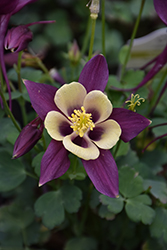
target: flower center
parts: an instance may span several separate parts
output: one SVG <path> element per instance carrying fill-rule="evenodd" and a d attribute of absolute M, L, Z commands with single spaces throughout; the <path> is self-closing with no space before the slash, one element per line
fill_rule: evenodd
<path fill-rule="evenodd" d="M 85 113 L 85 109 L 82 105 L 81 110 L 77 110 L 75 109 L 72 114 L 71 117 L 67 117 L 72 121 L 73 125 L 70 126 L 73 130 L 74 131 L 81 137 L 83 137 L 83 136 L 88 129 L 93 130 L 93 129 L 95 126 L 95 125 L 92 121 L 91 113 Z"/>

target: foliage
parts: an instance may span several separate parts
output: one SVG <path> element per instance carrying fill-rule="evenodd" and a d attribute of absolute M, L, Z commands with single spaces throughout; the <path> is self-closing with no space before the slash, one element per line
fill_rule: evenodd
<path fill-rule="evenodd" d="M 33 31 L 33 40 L 25 52 L 21 53 L 21 62 L 10 52 L 5 53 L 5 61 L 9 80 L 11 85 L 14 122 L 1 98 L 0 120 L 0 249 L 5 250 L 37 249 L 42 250 L 62 249 L 67 250 L 94 250 L 99 249 L 106 250 L 110 249 L 123 250 L 167 250 L 167 148 L 166 137 L 156 140 L 143 152 L 142 150 L 154 139 L 166 133 L 167 119 L 167 98 L 163 94 L 163 88 L 166 82 L 166 66 L 136 92 L 146 101 L 136 108 L 136 112 L 152 120 L 151 128 L 147 128 L 134 139 L 127 143 L 122 142 L 111 150 L 117 164 L 119 173 L 119 198 L 111 198 L 100 193 L 94 188 L 83 167 L 81 160 L 70 154 L 70 168 L 63 176 L 46 184 L 42 187 L 38 187 L 41 159 L 51 139 L 44 129 L 43 136 L 32 150 L 18 159 L 12 159 L 12 155 L 14 144 L 20 132 L 18 128 L 22 128 L 37 116 L 32 108 L 27 91 L 21 79 L 26 79 L 59 87 L 63 84 L 51 75 L 51 69 L 56 68 L 60 76 L 67 82 L 77 81 L 81 71 L 88 59 L 91 30 L 90 11 L 86 6 L 88 1 L 60 0 L 50 1 L 39 0 L 30 4 L 11 17 L 9 27 L 41 20 L 56 20 L 54 24 L 35 25 L 29 28 Z M 122 107 L 132 92 L 126 90 L 137 87 L 149 71 L 149 68 L 135 67 L 131 68 L 124 66 L 127 57 L 130 62 L 132 55 L 128 53 L 130 46 L 127 42 L 131 37 L 135 21 L 138 18 L 141 0 L 118 1 L 102 0 L 100 13 L 96 23 L 93 52 L 95 54 L 101 53 L 105 54 L 110 72 L 109 79 L 105 92 L 112 103 L 114 107 Z M 154 9 L 153 1 L 146 1 L 136 37 L 141 37 L 163 26 Z M 78 62 L 70 60 L 69 51 L 75 39 L 79 48 Z M 5 82 L 0 71 L 1 77 L 1 91 L 7 102 L 9 99 Z M 135 61 L 147 56 L 140 51 L 136 53 Z M 105 1 L 105 30 L 103 34 L 103 11 L 102 6 Z M 105 50 L 102 44 L 105 35 Z M 9 62 L 6 56 L 11 56 Z"/>

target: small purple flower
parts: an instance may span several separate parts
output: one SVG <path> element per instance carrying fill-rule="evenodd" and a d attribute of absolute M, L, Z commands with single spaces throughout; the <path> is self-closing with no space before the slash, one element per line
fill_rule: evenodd
<path fill-rule="evenodd" d="M 28 80 L 24 80 L 33 107 L 39 116 L 44 122 L 46 128 L 52 139 L 42 159 L 41 166 L 41 172 L 39 184 L 42 185 L 49 181 L 59 177 L 67 171 L 70 165 L 68 154 L 70 152 L 81 158 L 86 171 L 91 180 L 98 191 L 110 197 L 115 197 L 119 194 L 118 181 L 118 172 L 116 164 L 112 155 L 109 149 L 113 147 L 120 138 L 125 142 L 127 142 L 136 136 L 151 123 L 148 119 L 132 111 L 121 108 L 113 108 L 111 103 L 107 97 L 103 92 L 106 86 L 108 79 L 108 65 L 103 55 L 97 55 L 87 62 L 80 75 L 78 82 L 73 82 L 69 84 L 65 84 L 59 89 L 49 85 L 37 83 Z"/>
<path fill-rule="evenodd" d="M 14 146 L 13 157 L 13 158 L 17 158 L 25 154 L 29 151 L 31 150 L 41 137 L 43 132 L 44 126 L 43 121 L 38 117 L 36 118 L 24 127 L 17 139 Z"/>

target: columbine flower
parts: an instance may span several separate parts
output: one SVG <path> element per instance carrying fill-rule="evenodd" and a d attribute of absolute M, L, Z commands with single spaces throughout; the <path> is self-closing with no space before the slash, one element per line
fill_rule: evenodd
<path fill-rule="evenodd" d="M 26 5 L 30 3 L 37 1 L 35 0 L 11 0 L 1 0 L 0 3 L 0 64 L 7 87 L 9 95 L 9 102 L 10 110 L 12 106 L 11 101 L 11 94 L 9 82 L 7 75 L 6 69 L 4 61 L 4 40 L 8 25 L 9 21 L 11 16 L 16 13 L 20 10 Z"/>
<path fill-rule="evenodd" d="M 17 158 L 25 154 L 29 151 L 31 150 L 41 137 L 43 132 L 44 125 L 42 120 L 38 117 L 36 118 L 24 127 L 17 139 L 14 146 L 13 157 L 13 158 Z"/>
<path fill-rule="evenodd" d="M 41 166 L 41 172 L 39 184 L 42 185 L 47 182 L 59 177 L 67 171 L 70 165 L 68 154 L 70 152 L 81 158 L 87 173 L 97 190 L 102 193 L 111 197 L 116 197 L 119 191 L 118 186 L 118 172 L 116 164 L 109 149 L 113 147 L 120 138 L 126 143 L 133 138 L 151 123 L 148 119 L 132 111 L 121 108 L 113 108 L 108 98 L 103 92 L 106 86 L 108 79 L 108 68 L 105 58 L 101 55 L 97 55 L 87 62 L 80 75 L 79 81 L 64 85 L 59 89 L 49 85 L 32 82 L 28 80 L 23 80 L 26 86 L 29 94 L 32 105 L 39 116 L 44 122 L 46 128 L 52 139 L 42 159 Z"/>

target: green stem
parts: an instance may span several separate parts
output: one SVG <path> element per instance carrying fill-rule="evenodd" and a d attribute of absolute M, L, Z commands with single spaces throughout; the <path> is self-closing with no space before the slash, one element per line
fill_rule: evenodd
<path fill-rule="evenodd" d="M 17 129 L 20 133 L 21 131 L 21 129 L 14 117 L 10 109 L 9 108 L 9 107 L 5 98 L 2 91 L 1 86 L 0 89 L 0 95 L 2 99 L 3 103 L 6 113 L 8 116 L 12 121 L 14 125 Z"/>
<path fill-rule="evenodd" d="M 29 176 L 35 179 L 38 179 L 37 176 L 29 172 L 25 171 L 27 176 Z"/>
<path fill-rule="evenodd" d="M 19 88 L 20 93 L 23 93 L 22 86 L 21 71 L 21 60 L 23 51 L 20 51 L 18 55 L 18 61 L 17 65 L 16 70 L 18 77 L 18 90 Z M 19 102 L 22 115 L 22 116 L 24 127 L 27 123 L 27 117 L 25 107 L 25 99 L 24 101 L 23 97 L 21 97 L 18 99 L 18 103 Z"/>
<path fill-rule="evenodd" d="M 95 33 L 96 19 L 92 18 L 92 22 L 91 37 L 89 51 L 88 61 L 89 60 L 90 60 L 92 56 L 93 51 L 94 37 Z"/>
<path fill-rule="evenodd" d="M 141 3 L 141 4 L 138 16 L 134 27 L 130 42 L 126 56 L 122 69 L 121 76 L 121 81 L 122 81 L 124 74 L 125 70 L 130 54 L 133 43 L 133 41 L 136 35 L 140 21 L 144 5 L 145 1 L 146 0 L 142 0 Z"/>
<path fill-rule="evenodd" d="M 33 56 L 34 56 L 37 63 L 40 69 L 41 67 L 42 70 L 47 76 L 51 83 L 54 83 L 54 81 L 52 77 L 50 75 L 48 70 L 39 57 L 37 57 L 33 51 L 31 50 L 33 49 L 29 49 Z"/>
<path fill-rule="evenodd" d="M 22 93 L 22 87 L 21 72 L 21 60 L 23 51 L 20 51 L 18 55 L 18 61 L 17 68 L 18 82 L 18 88 L 21 93 Z"/>
<path fill-rule="evenodd" d="M 106 55 L 105 48 L 105 0 L 102 0 L 101 6 L 102 20 L 102 52 L 104 56 Z"/>
<path fill-rule="evenodd" d="M 84 55 L 87 49 L 89 41 L 89 34 L 91 22 L 91 19 L 89 15 L 88 23 L 87 24 L 86 33 L 84 38 L 83 45 L 81 50 L 81 54 Z"/>

